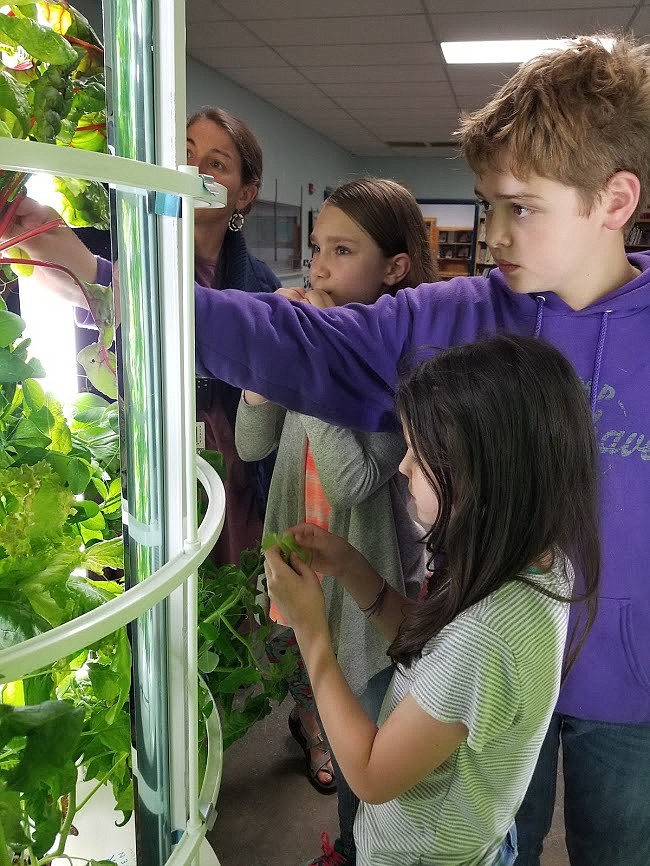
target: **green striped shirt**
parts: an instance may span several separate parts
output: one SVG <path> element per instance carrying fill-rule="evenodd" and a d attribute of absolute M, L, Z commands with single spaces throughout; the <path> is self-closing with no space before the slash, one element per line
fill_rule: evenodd
<path fill-rule="evenodd" d="M 434 718 L 447 723 L 462 722 L 469 729 L 468 737 L 444 763 L 399 797 L 380 805 L 360 804 L 355 825 L 358 866 L 487 866 L 493 862 L 528 787 L 558 694 L 570 605 L 552 599 L 521 582 L 510 582 L 461 614 L 425 645 L 421 657 L 409 667 L 398 666 L 382 708 L 380 724 L 409 692 L 419 705 Z M 557 554 L 553 571 L 533 577 L 542 585 L 562 595 L 570 595 L 574 573 L 568 560 Z"/>

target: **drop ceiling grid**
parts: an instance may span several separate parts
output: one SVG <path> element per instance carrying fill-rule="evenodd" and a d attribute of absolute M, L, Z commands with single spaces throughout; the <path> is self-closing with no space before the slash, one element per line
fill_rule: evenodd
<path fill-rule="evenodd" d="M 512 65 L 446 67 L 440 50 L 439 41 L 479 38 L 528 38 L 593 32 L 597 29 L 625 29 L 631 25 L 636 35 L 643 38 L 650 29 L 650 13 L 644 0 L 493 0 L 488 9 L 482 0 L 465 0 L 459 13 L 457 0 L 327 0 L 238 0 L 187 0 L 188 53 L 355 154 L 405 151 L 387 148 L 384 141 L 397 140 L 449 141 L 461 111 L 480 107 L 516 67 Z"/>

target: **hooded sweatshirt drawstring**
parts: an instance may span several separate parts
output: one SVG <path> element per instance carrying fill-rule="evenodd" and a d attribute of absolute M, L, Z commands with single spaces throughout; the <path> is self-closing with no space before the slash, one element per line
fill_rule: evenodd
<path fill-rule="evenodd" d="M 608 316 L 612 311 L 608 310 L 603 312 L 601 319 L 601 324 L 592 377 L 590 400 L 590 404 L 592 415 L 595 411 L 599 390 L 599 381 L 600 373 L 608 322 Z"/>
<path fill-rule="evenodd" d="M 605 310 L 602 315 L 599 335 L 592 376 L 590 396 L 590 404 L 592 415 L 595 411 L 599 388 L 599 381 L 608 323 L 608 317 L 612 310 Z M 535 327 L 533 337 L 538 338 L 541 333 L 543 320 L 545 299 L 543 295 L 536 296 L 537 306 L 537 313 Z"/>
<path fill-rule="evenodd" d="M 545 297 L 541 295 L 536 296 L 537 304 L 537 315 L 535 327 L 533 336 L 536 338 L 540 336 L 542 326 Z"/>

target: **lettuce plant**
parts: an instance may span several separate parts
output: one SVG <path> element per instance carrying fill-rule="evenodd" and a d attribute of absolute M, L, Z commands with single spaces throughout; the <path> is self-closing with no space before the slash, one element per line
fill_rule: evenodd
<path fill-rule="evenodd" d="M 29 341 L 22 338 L 25 323 L 0 301 L 0 649 L 5 649 L 90 611 L 123 591 L 119 582 L 99 578 L 107 567 L 116 571 L 122 567 L 121 509 L 117 407 L 94 394 L 81 395 L 70 422 L 64 416 L 60 405 L 37 383 L 43 372 L 40 364 L 29 356 Z M 102 784 L 111 783 L 117 808 L 127 819 L 133 808 L 129 712 L 130 648 L 124 628 L 90 647 L 20 680 L 0 685 L 0 864 L 20 863 L 43 866 L 62 854 L 76 814 Z M 76 801 L 77 779 L 96 780 L 85 802 Z"/>

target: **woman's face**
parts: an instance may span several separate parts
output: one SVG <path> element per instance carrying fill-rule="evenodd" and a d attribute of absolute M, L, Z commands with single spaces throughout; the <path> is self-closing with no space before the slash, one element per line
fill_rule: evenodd
<path fill-rule="evenodd" d="M 325 204 L 320 212 L 311 235 L 312 257 L 310 276 L 312 288 L 328 294 L 337 306 L 353 302 L 368 304 L 374 303 L 390 284 L 395 282 L 395 257 L 387 258 L 372 237 L 357 223 L 336 206 Z M 400 260 L 408 257 L 401 255 Z"/>
<path fill-rule="evenodd" d="M 199 173 L 211 176 L 228 189 L 228 200 L 226 208 L 196 208 L 195 219 L 229 219 L 235 210 L 242 210 L 253 201 L 257 194 L 257 187 L 253 185 L 245 185 L 242 180 L 242 167 L 240 155 L 229 133 L 209 119 L 199 118 L 187 128 L 187 161 L 189 165 L 197 166 Z"/>

